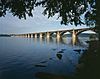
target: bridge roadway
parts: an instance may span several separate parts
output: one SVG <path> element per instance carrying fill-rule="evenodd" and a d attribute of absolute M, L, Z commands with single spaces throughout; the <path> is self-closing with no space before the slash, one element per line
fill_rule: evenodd
<path fill-rule="evenodd" d="M 35 37 L 33 38 L 41 37 L 39 38 L 43 37 L 47 37 L 47 38 L 51 37 L 53 37 L 51 36 L 55 34 L 57 38 L 59 38 L 65 34 L 66 32 L 70 32 L 72 34 L 72 38 L 76 38 L 79 34 L 85 31 L 91 30 L 95 32 L 95 28 L 93 27 L 89 28 L 84 28 L 74 29 L 70 29 L 56 30 L 52 31 L 38 32 L 31 33 L 21 34 L 14 34 L 14 36 L 19 37 L 24 37 L 31 38 Z"/>

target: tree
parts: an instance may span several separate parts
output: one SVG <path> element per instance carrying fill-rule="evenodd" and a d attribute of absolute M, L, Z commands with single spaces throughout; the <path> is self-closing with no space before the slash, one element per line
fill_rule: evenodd
<path fill-rule="evenodd" d="M 67 25 L 68 23 L 73 24 L 77 26 L 78 25 L 84 24 L 90 26 L 94 25 L 95 23 L 96 31 L 99 35 L 99 40 L 100 38 L 100 25 L 99 27 L 100 23 L 100 20 L 99 15 L 100 17 L 99 13 L 100 15 L 99 6 L 100 8 L 99 1 L 100 0 L 95 1 L 97 0 L 43 0 L 38 2 L 37 1 L 36 6 L 38 5 L 42 5 L 43 8 L 45 8 L 44 13 L 43 11 L 44 15 L 48 15 L 48 18 L 54 16 L 57 12 L 59 16 L 58 17 L 58 18 L 61 17 L 61 24 L 63 24 Z M 82 20 L 81 15 L 84 15 L 84 19 L 85 21 Z"/>
<path fill-rule="evenodd" d="M 58 14 L 58 19 L 60 16 L 61 20 L 61 24 L 63 24 L 67 25 L 68 23 L 73 24 L 77 26 L 78 25 L 84 24 L 89 25 L 94 25 L 95 23 L 97 31 L 99 34 L 99 39 L 100 37 L 100 31 L 99 31 L 100 29 L 99 24 L 100 26 L 99 21 L 100 21 L 99 16 L 100 13 L 99 8 L 99 0 L 95 1 L 97 0 L 0 0 L 0 17 L 3 16 L 5 16 L 7 12 L 7 11 L 11 13 L 12 13 L 13 16 L 16 16 L 20 18 L 21 20 L 21 18 L 25 18 L 26 20 L 26 15 L 33 16 L 32 11 L 33 9 L 34 11 L 34 7 L 41 6 L 44 8 L 44 12 L 43 13 L 44 15 L 48 15 L 48 19 L 49 17 L 53 17 L 56 14 Z M 84 17 L 85 21 L 82 20 L 81 15 L 84 14 Z"/>
<path fill-rule="evenodd" d="M 26 20 L 26 14 L 29 14 L 27 15 L 32 17 L 33 16 L 32 13 L 33 8 L 34 10 L 35 1 L 37 0 L 0 0 L 0 17 L 5 16 L 7 12 L 12 13 L 13 16 L 16 16 L 20 18 L 18 19 L 25 18 Z"/>

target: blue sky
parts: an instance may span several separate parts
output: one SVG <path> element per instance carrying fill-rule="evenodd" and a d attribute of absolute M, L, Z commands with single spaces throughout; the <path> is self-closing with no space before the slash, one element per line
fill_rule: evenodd
<path fill-rule="evenodd" d="M 42 14 L 43 10 L 41 7 L 37 7 L 33 12 L 33 17 L 28 17 L 28 15 L 26 21 L 25 19 L 21 19 L 21 20 L 17 18 L 19 17 L 13 17 L 11 13 L 6 13 L 8 14 L 4 17 L 0 17 L 0 33 L 4 34 L 5 33 L 25 33 L 38 32 L 43 31 L 54 30 L 65 29 L 72 28 L 76 28 L 87 27 L 85 26 L 80 26 L 76 27 L 72 25 L 67 26 L 63 25 L 60 24 L 60 20 L 61 19 L 57 20 L 57 15 L 56 15 L 53 17 L 48 19 L 47 16 L 45 16 Z"/>

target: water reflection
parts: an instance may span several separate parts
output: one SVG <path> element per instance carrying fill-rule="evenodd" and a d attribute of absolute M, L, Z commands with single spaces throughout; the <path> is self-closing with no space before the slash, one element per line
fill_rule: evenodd
<path fill-rule="evenodd" d="M 76 37 L 72 37 L 72 45 L 76 45 L 81 42 L 79 40 L 78 37 L 79 36 L 74 36 Z"/>
<path fill-rule="evenodd" d="M 59 44 L 60 43 L 62 38 L 61 37 L 57 37 L 56 39 L 56 43 Z"/>
<path fill-rule="evenodd" d="M 49 42 L 52 41 L 52 38 L 48 37 L 46 40 L 47 44 L 51 43 Z"/>
<path fill-rule="evenodd" d="M 75 72 L 76 68 L 76 64 L 77 64 L 80 57 L 80 54 L 76 54 L 77 50 L 74 50 L 73 44 L 71 40 L 71 37 L 68 38 L 64 37 L 57 39 L 56 37 L 44 38 L 45 37 L 40 38 L 36 37 L 38 38 L 6 38 L 0 38 L 0 72 L 2 75 L 2 77 L 0 73 L 0 78 L 3 79 L 5 79 L 4 76 L 8 77 L 6 79 L 37 79 L 36 77 L 41 78 L 39 79 L 58 79 L 62 77 L 58 75 L 71 75 Z M 83 48 L 80 44 L 77 48 L 83 49 L 81 48 Z M 9 77 L 8 73 L 15 75 L 12 78 L 11 74 Z M 19 75 L 15 78 L 16 73 L 17 75 Z M 75 47 L 77 45 L 76 43 Z M 35 75 L 35 78 L 34 76 L 32 75 Z M 19 76 L 21 75 L 22 77 Z M 51 78 L 46 78 L 49 77 Z M 81 41 L 80 39 L 79 41 Z M 80 51 L 79 53 L 81 53 Z M 15 73 L 13 73 L 14 71 Z M 39 73 L 40 72 L 42 73 Z M 27 75 L 28 74 L 30 75 Z M 55 77 L 56 75 L 56 78 Z"/>
<path fill-rule="evenodd" d="M 79 40 L 79 37 L 75 38 L 71 38 L 70 36 L 70 39 L 68 39 L 65 37 L 55 38 L 57 37 L 52 37 L 46 38 L 43 37 L 39 38 L 34 38 L 34 42 L 36 43 L 37 42 L 40 41 L 41 44 L 45 42 L 48 44 L 51 43 L 55 43 L 59 45 L 59 44 L 63 44 L 67 45 L 68 44 L 72 46 L 86 47 L 88 45 L 84 40 L 83 42 L 80 38 Z M 38 40 L 38 41 L 37 41 L 37 40 Z"/>
<path fill-rule="evenodd" d="M 84 41 L 80 40 L 78 36 L 76 38 L 72 38 L 70 43 L 72 46 L 76 46 L 87 47 L 87 43 Z"/>
<path fill-rule="evenodd" d="M 34 42 L 36 45 L 37 41 L 37 38 L 34 38 Z"/>

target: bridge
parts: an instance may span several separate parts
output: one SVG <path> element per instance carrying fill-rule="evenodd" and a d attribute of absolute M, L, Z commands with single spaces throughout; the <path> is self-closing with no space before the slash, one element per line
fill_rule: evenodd
<path fill-rule="evenodd" d="M 95 28 L 93 27 L 89 28 L 84 28 L 74 29 L 70 29 L 56 30 L 52 31 L 38 32 L 31 33 L 21 34 L 14 34 L 14 36 L 19 37 L 25 37 L 30 38 L 34 38 L 41 37 L 39 38 L 46 37 L 48 38 L 51 37 L 55 34 L 57 38 L 59 38 L 63 36 L 66 32 L 70 32 L 72 34 L 72 38 L 76 38 L 79 34 L 85 31 L 91 30 L 95 32 Z"/>
<path fill-rule="evenodd" d="M 59 30 L 55 30 L 53 31 L 52 29 L 52 31 L 38 32 L 31 33 L 21 34 L 15 34 L 11 36 L 20 37 L 33 38 L 41 38 L 46 37 L 47 39 L 48 41 L 49 39 L 49 38 L 54 36 L 55 34 L 57 41 L 58 42 L 59 42 L 61 37 L 62 37 L 66 34 L 64 33 L 70 32 L 72 36 L 72 40 L 71 41 L 74 46 L 76 44 L 78 39 L 78 35 L 83 32 L 86 31 L 90 30 L 96 32 L 95 27 L 90 27 L 92 28 L 86 28 L 72 29 L 65 29 L 61 30 L 63 29 Z"/>

